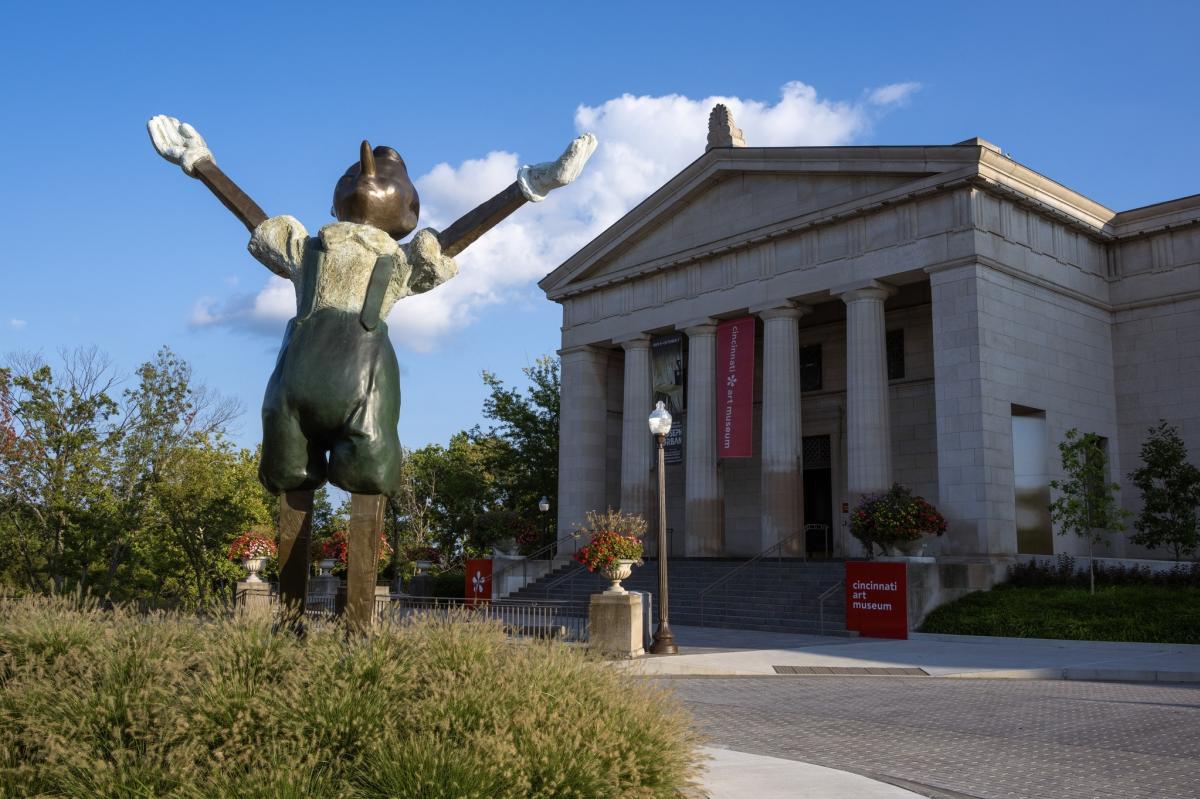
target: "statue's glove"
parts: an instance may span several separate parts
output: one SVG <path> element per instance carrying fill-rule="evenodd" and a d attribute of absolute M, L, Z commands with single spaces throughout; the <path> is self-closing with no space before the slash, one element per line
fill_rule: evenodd
<path fill-rule="evenodd" d="M 522 166 L 518 173 L 518 184 L 526 199 L 532 202 L 540 202 L 551 191 L 571 183 L 580 173 L 597 146 L 597 139 L 592 133 L 586 133 L 573 140 L 557 161 L 539 164 Z"/>
<path fill-rule="evenodd" d="M 214 160 L 203 138 L 190 124 L 182 123 L 175 118 L 159 114 L 148 121 L 147 128 L 154 147 L 160 155 L 170 162 L 181 166 L 184 172 L 190 176 L 196 164 L 203 160 Z"/>

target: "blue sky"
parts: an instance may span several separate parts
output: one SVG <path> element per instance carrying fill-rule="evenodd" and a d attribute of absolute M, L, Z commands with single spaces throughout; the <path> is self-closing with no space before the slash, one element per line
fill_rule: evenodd
<path fill-rule="evenodd" d="M 806 5 L 798 3 L 390 4 L 240 3 L 20 4 L 7 8 L 0 88 L 0 211 L 5 289 L 0 295 L 0 353 L 96 345 L 128 372 L 166 343 L 193 363 L 197 377 L 247 407 L 235 435 L 246 446 L 258 442 L 257 410 L 289 309 L 290 293 L 245 253 L 246 232 L 205 189 L 156 156 L 143 129 L 146 118 L 162 112 L 190 121 L 206 138 L 221 166 L 270 214 L 294 214 L 313 231 L 327 222 L 332 188 L 363 138 L 401 150 L 422 194 L 422 224 L 442 226 L 509 183 L 518 165 L 551 159 L 583 128 L 595 129 L 601 146 L 581 181 L 518 213 L 463 254 L 461 275 L 431 293 L 399 302 L 389 322 L 402 366 L 401 438 L 409 447 L 440 441 L 480 420 L 484 368 L 518 382 L 521 368 L 558 346 L 559 311 L 534 286 L 537 279 L 702 152 L 706 112 L 717 97 L 729 101 L 749 144 L 937 144 L 983 135 L 1023 163 L 1117 210 L 1200 192 L 1197 10 L 1185 3 L 903 3 Z"/>

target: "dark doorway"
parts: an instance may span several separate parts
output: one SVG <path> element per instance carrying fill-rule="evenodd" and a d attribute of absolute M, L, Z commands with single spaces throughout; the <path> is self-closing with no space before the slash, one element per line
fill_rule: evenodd
<path fill-rule="evenodd" d="M 833 516 L 830 435 L 803 437 L 803 485 L 804 523 L 808 531 L 805 537 L 806 556 L 810 558 L 832 558 L 831 543 Z M 810 525 L 823 525 L 824 529 L 807 528 Z"/>

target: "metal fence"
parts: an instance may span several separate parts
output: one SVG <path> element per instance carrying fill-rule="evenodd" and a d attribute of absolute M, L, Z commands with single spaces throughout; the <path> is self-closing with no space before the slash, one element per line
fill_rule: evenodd
<path fill-rule="evenodd" d="M 384 623 L 400 623 L 416 617 L 437 617 L 468 621 L 499 622 L 510 637 L 544 638 L 568 642 L 586 642 L 588 637 L 588 609 L 587 604 L 563 601 L 480 600 L 393 595 L 376 599 L 376 612 L 378 619 Z"/>
<path fill-rule="evenodd" d="M 387 624 L 402 623 L 422 616 L 476 622 L 498 622 L 510 637 L 551 639 L 569 643 L 586 642 L 588 638 L 588 606 L 586 602 L 542 600 L 478 600 L 455 598 L 423 597 L 396 594 L 375 597 L 376 622 Z M 307 597 L 305 615 L 312 620 L 331 621 L 341 613 L 341 597 L 333 594 L 318 595 L 311 594 Z M 261 603 L 263 609 L 277 607 L 278 596 L 271 585 L 264 584 L 261 589 L 237 591 L 234 605 L 246 608 L 252 603 Z"/>

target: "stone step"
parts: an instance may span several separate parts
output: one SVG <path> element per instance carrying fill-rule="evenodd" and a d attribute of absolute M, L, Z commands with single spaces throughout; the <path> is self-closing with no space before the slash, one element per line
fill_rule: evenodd
<path fill-rule="evenodd" d="M 747 561 L 678 560 L 670 561 L 671 617 L 675 623 L 781 632 L 845 634 L 844 608 L 837 590 L 832 593 L 822 609 L 819 597 L 844 579 L 845 564 L 840 561 L 759 561 L 741 571 L 735 571 Z M 608 580 L 568 563 L 512 594 L 510 598 L 534 601 L 550 599 L 570 601 L 584 608 L 591 595 L 607 588 Z M 627 589 L 657 595 L 658 582 L 657 563 L 652 558 L 639 567 L 622 583 Z"/>

